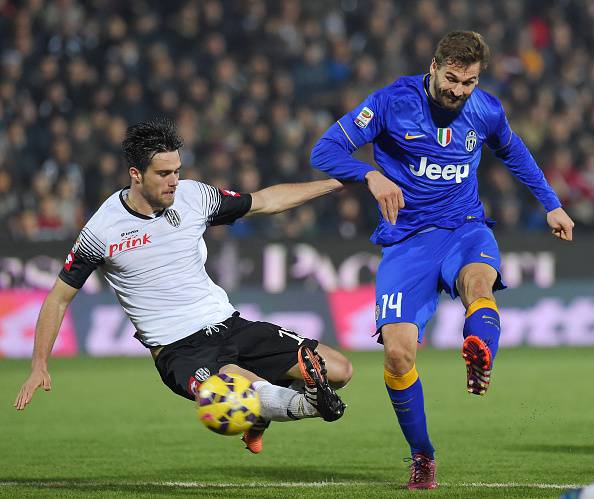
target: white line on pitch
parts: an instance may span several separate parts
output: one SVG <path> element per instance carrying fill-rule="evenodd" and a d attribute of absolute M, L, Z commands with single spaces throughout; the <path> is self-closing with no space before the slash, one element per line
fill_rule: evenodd
<path fill-rule="evenodd" d="M 108 486 L 113 487 L 137 487 L 141 488 L 154 487 L 210 489 L 245 488 L 260 488 L 264 487 L 281 488 L 318 488 L 340 486 L 398 486 L 403 484 L 397 482 L 369 481 L 331 481 L 309 482 L 243 482 L 231 483 L 170 481 L 160 482 L 126 482 L 108 481 L 104 482 L 96 481 L 0 481 L 0 487 L 16 487 L 14 486 L 59 488 L 66 487 L 95 487 L 99 488 Z M 586 485 L 572 484 L 528 483 L 511 482 L 503 483 L 467 482 L 458 483 L 440 482 L 439 487 L 490 488 L 519 488 L 542 489 L 568 489 L 582 487 Z"/>

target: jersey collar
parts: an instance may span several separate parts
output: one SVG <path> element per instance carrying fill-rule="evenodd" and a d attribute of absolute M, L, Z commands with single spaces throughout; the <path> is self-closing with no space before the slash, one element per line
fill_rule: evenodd
<path fill-rule="evenodd" d="M 428 73 L 423 76 L 422 85 L 426 95 L 432 117 L 439 127 L 443 127 L 447 126 L 463 112 L 464 108 L 468 102 L 465 103 L 459 111 L 452 111 L 441 106 L 431 95 L 429 90 L 430 74 Z"/>
<path fill-rule="evenodd" d="M 145 215 L 141 213 L 137 212 L 131 208 L 125 200 L 124 197 L 130 190 L 130 186 L 127 186 L 120 191 L 119 196 L 122 205 L 128 212 L 134 216 L 145 220 L 149 220 L 160 217 L 165 211 L 165 209 L 161 210 L 157 212 L 152 216 Z"/>

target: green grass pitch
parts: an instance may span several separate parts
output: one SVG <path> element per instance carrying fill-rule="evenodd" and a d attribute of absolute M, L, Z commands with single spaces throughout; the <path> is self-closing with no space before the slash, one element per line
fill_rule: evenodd
<path fill-rule="evenodd" d="M 0 412 L 0 497 L 34 497 L 280 497 L 353 498 L 430 496 L 437 498 L 558 498 L 564 485 L 594 483 L 594 349 L 502 350 L 497 360 L 490 392 L 483 398 L 465 393 L 465 369 L 457 351 L 420 350 L 417 364 L 423 380 L 430 432 L 437 451 L 439 488 L 434 491 L 408 492 L 401 487 L 407 480 L 406 448 L 383 386 L 382 352 L 348 353 L 355 367 L 355 377 L 342 394 L 349 406 L 344 417 L 335 424 L 314 420 L 273 424 L 266 435 L 263 454 L 253 455 L 244 450 L 239 437 L 224 437 L 208 432 L 196 419 L 193 404 L 170 393 L 160 381 L 150 359 L 93 358 L 56 359 L 51 362 L 53 392 L 38 392 L 25 412 L 17 413 L 12 406 L 16 393 L 28 373 L 29 361 L 0 360 L 0 392 L 3 403 Z"/>

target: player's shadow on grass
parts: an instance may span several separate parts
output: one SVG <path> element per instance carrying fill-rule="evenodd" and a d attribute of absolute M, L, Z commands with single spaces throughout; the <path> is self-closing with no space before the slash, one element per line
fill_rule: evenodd
<path fill-rule="evenodd" d="M 589 455 L 594 455 L 594 445 L 576 444 L 528 444 L 524 445 L 516 445 L 507 449 L 518 452 L 533 452 L 555 454 L 566 454 Z"/>
<path fill-rule="evenodd" d="M 294 465 L 290 467 L 284 466 L 272 466 L 271 465 L 253 468 L 235 468 L 233 474 L 239 478 L 289 482 L 315 482 L 338 481 L 372 481 L 385 480 L 387 476 L 384 469 L 380 472 L 367 469 L 356 472 L 345 470 L 337 470 L 335 466 L 328 466 L 327 468 L 320 466 Z"/>

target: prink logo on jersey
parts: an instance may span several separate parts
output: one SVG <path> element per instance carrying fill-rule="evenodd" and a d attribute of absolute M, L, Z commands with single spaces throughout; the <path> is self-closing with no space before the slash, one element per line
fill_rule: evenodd
<path fill-rule="evenodd" d="M 151 235 L 145 233 L 141 238 L 140 236 L 134 237 L 126 236 L 118 243 L 114 243 L 109 245 L 109 257 L 111 257 L 118 253 L 127 251 L 145 246 L 151 243 L 150 239 Z"/>
<path fill-rule="evenodd" d="M 366 128 L 373 117 L 375 113 L 371 109 L 367 107 L 363 107 L 363 108 L 355 119 L 354 122 L 358 127 L 362 128 Z"/>
<path fill-rule="evenodd" d="M 447 181 L 455 179 L 455 183 L 460 184 L 463 179 L 468 177 L 470 168 L 468 163 L 457 165 L 447 165 L 443 167 L 437 164 L 433 163 L 428 164 L 428 157 L 422 157 L 419 166 L 417 167 L 409 163 L 409 168 L 414 175 L 419 177 L 424 176 L 431 180 L 435 180 L 442 179 Z"/>

